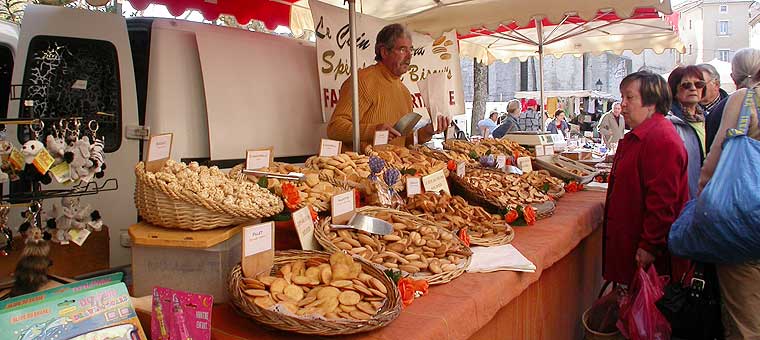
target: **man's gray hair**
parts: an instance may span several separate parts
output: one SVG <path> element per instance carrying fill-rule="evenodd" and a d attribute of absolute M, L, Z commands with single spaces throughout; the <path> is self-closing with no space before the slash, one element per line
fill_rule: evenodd
<path fill-rule="evenodd" d="M 734 57 L 732 60 L 732 71 L 731 75 L 738 88 L 748 88 L 757 83 L 760 82 L 760 50 L 753 48 L 743 48 L 735 53 Z"/>
<path fill-rule="evenodd" d="M 712 65 L 710 64 L 705 63 L 697 65 L 701 70 L 708 73 L 712 79 L 718 81 L 719 84 L 720 82 L 720 75 L 716 68 Z"/>
<path fill-rule="evenodd" d="M 403 36 L 411 39 L 411 35 L 407 29 L 401 24 L 389 24 L 381 29 L 378 33 L 376 38 L 375 47 L 375 61 L 382 61 L 381 49 L 384 48 L 391 50 L 395 47 L 395 43 L 397 39 Z"/>

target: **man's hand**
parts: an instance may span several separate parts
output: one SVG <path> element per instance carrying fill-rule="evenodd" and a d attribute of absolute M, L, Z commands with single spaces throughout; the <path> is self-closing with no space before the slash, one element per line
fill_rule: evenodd
<path fill-rule="evenodd" d="M 638 265 L 639 266 L 643 268 L 646 268 L 655 261 L 655 256 L 643 249 L 639 248 L 638 247 L 637 252 L 635 258 Z"/>
<path fill-rule="evenodd" d="M 390 125 L 386 123 L 382 123 L 377 125 L 376 124 L 375 131 L 389 131 L 390 139 L 401 136 L 401 134 Z"/>
<path fill-rule="evenodd" d="M 447 130 L 451 122 L 449 117 L 447 116 L 440 115 L 438 116 L 437 117 L 437 123 L 438 129 L 433 129 L 433 123 L 429 124 L 422 128 L 428 133 L 432 136 L 443 132 Z"/>

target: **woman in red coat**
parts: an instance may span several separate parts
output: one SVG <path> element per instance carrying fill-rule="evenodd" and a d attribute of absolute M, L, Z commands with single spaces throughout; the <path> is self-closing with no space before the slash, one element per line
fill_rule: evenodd
<path fill-rule="evenodd" d="M 670 256 L 666 242 L 671 225 L 678 216 L 689 195 L 687 171 L 687 154 L 683 143 L 673 126 L 665 117 L 671 105 L 672 96 L 664 79 L 646 70 L 628 75 L 620 84 L 622 115 L 632 130 L 619 142 L 609 182 L 604 225 L 603 273 L 604 279 L 626 285 L 630 284 L 637 268 L 654 264 L 659 275 L 670 275 L 678 279 L 688 268 L 688 261 Z"/>

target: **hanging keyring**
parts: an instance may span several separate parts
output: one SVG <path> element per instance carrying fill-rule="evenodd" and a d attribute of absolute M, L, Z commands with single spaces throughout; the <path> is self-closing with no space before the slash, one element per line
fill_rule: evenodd
<path fill-rule="evenodd" d="M 30 129 L 32 133 L 32 139 L 35 140 L 39 140 L 39 137 L 44 129 L 44 122 L 40 120 L 38 124 L 32 124 L 30 125 Z M 37 127 L 39 128 L 34 128 Z"/>
<path fill-rule="evenodd" d="M 93 140 L 93 142 L 96 138 L 98 129 L 99 129 L 99 125 L 97 121 L 95 120 L 90 120 L 88 123 L 88 129 L 90 130 Z"/>

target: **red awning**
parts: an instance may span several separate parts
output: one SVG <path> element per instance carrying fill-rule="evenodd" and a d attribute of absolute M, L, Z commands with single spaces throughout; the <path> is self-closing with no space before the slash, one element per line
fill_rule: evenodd
<path fill-rule="evenodd" d="M 653 8 L 638 8 L 629 19 L 648 19 L 659 18 L 659 14 L 657 10 Z M 536 27 L 535 21 L 530 21 L 526 26 L 519 26 L 514 22 L 506 26 L 504 25 L 500 25 L 496 32 L 501 33 L 524 29 L 531 29 Z M 599 11 L 594 21 L 599 22 L 605 21 L 609 22 L 622 20 L 622 19 L 613 12 L 603 12 Z M 472 34 L 462 35 L 458 35 L 459 40 L 478 36 L 495 34 L 495 32 L 484 29 L 471 29 Z M 571 24 L 582 25 L 589 22 L 577 16 L 570 16 L 565 19 L 564 24 Z M 542 27 L 550 29 L 558 24 L 552 22 L 545 18 L 542 21 Z"/>
<path fill-rule="evenodd" d="M 281 2 L 293 3 L 298 0 L 280 0 L 280 2 L 276 2 L 268 0 L 130 0 L 130 4 L 136 9 L 143 10 L 151 4 L 165 5 L 171 14 L 175 16 L 179 16 L 187 10 L 197 10 L 202 13 L 205 19 L 210 20 L 214 20 L 218 18 L 220 14 L 233 15 L 239 23 L 245 24 L 253 20 L 261 20 L 268 28 L 273 29 L 280 25 L 289 27 L 290 13 L 291 6 Z"/>

